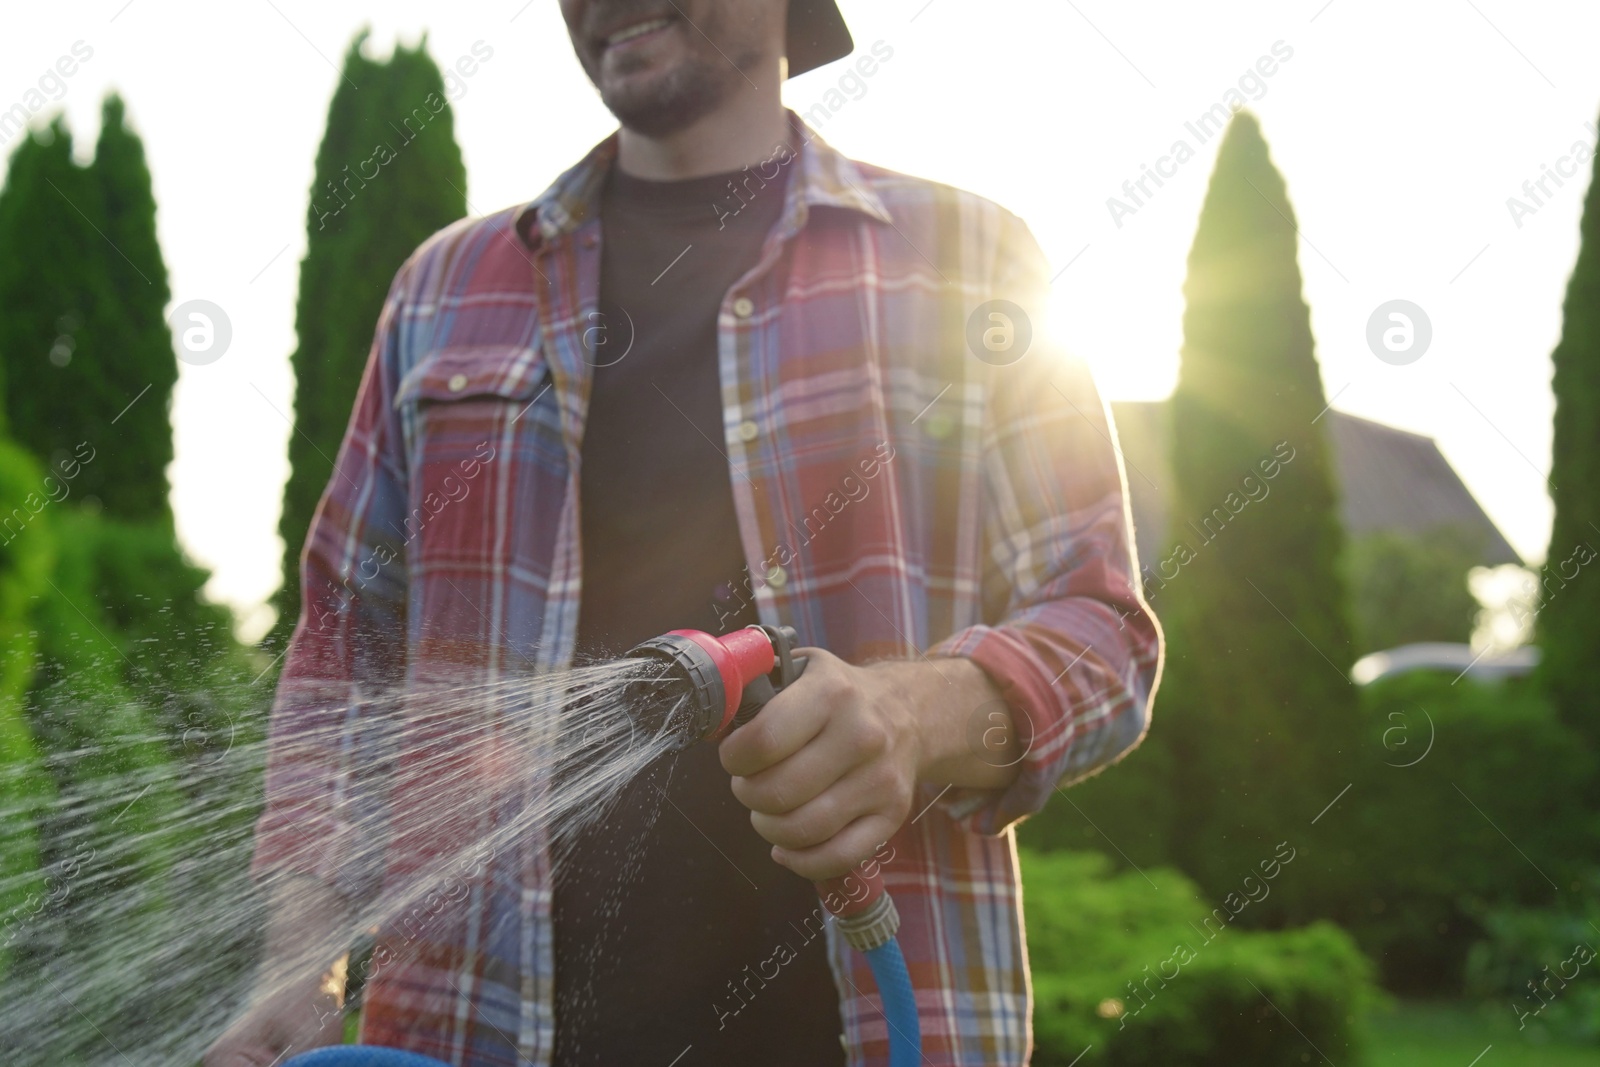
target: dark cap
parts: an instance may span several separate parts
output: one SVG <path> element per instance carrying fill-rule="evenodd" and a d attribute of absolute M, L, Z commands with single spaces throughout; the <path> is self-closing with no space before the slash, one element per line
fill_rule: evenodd
<path fill-rule="evenodd" d="M 788 63 L 788 76 L 792 77 L 849 55 L 854 47 L 853 40 L 835 0 L 789 0 L 786 30 L 786 48 Z"/>

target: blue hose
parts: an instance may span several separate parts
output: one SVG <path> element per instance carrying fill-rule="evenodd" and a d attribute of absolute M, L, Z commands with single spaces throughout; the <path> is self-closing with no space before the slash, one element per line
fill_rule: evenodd
<path fill-rule="evenodd" d="M 920 1029 L 914 994 L 907 967 L 897 939 L 892 938 L 882 945 L 866 951 L 865 955 L 879 990 L 887 1023 L 890 1054 L 888 1067 L 917 1067 L 921 1061 Z"/>
<path fill-rule="evenodd" d="M 355 1045 L 329 1046 L 304 1053 L 285 1062 L 282 1067 L 450 1067 L 434 1058 L 411 1052 L 375 1046 Z"/>

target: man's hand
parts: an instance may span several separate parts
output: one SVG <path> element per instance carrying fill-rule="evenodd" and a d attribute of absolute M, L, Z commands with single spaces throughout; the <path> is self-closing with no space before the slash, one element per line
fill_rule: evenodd
<path fill-rule="evenodd" d="M 205 1055 L 203 1067 L 268 1067 L 306 1050 L 341 1043 L 343 1039 L 343 1019 L 339 997 L 331 990 L 325 976 L 315 976 L 284 985 L 258 1000 L 218 1038 Z"/>
<path fill-rule="evenodd" d="M 289 878 L 274 888 L 270 898 L 265 958 L 253 1003 L 207 1050 L 202 1067 L 267 1067 L 305 1050 L 341 1043 L 343 1035 L 344 958 L 327 968 L 311 963 L 320 948 L 339 943 L 346 927 L 348 908 L 334 891 L 309 879 Z"/>
<path fill-rule="evenodd" d="M 918 781 L 981 787 L 1003 787 L 1017 774 L 1015 766 L 997 767 L 967 750 L 967 727 L 973 713 L 1000 700 L 998 691 L 983 670 L 966 659 L 900 661 L 857 668 L 818 648 L 797 650 L 810 661 L 803 676 L 764 707 L 759 715 L 720 742 L 720 756 L 737 798 L 751 810 L 752 826 L 773 845 L 773 859 L 813 881 L 842 875 L 888 840 L 908 818 Z"/>

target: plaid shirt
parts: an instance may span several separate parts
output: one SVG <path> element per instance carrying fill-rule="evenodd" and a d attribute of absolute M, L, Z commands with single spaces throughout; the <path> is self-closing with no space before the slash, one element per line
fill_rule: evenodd
<path fill-rule="evenodd" d="M 1140 593 L 1113 427 L 1084 365 L 1061 355 L 1040 330 L 1019 362 L 976 358 L 967 338 L 999 322 L 973 312 L 988 299 L 1008 300 L 1042 322 L 1049 281 L 1045 259 L 1020 219 L 976 195 L 847 160 L 791 116 L 802 139 L 781 216 L 753 268 L 722 298 L 717 321 L 724 438 L 707 443 L 726 454 L 750 578 L 745 585 L 764 623 L 795 625 L 802 640 L 855 662 L 884 657 L 967 656 L 987 669 L 1032 737 L 1014 784 L 997 792 L 920 787 L 919 814 L 896 834 L 884 876 L 904 922 L 899 936 L 917 995 L 926 1064 L 1024 1064 L 1031 1049 L 1031 999 L 1013 826 L 1064 785 L 1112 763 L 1141 739 L 1160 661 L 1160 633 Z M 549 1063 L 553 1039 L 550 850 L 543 826 L 517 827 L 517 799 L 469 802 L 482 774 L 446 743 L 451 730 L 497 730 L 493 721 L 440 723 L 437 716 L 372 714 L 396 679 L 496 679 L 571 662 L 580 600 L 579 463 L 594 352 L 600 256 L 599 188 L 617 150 L 613 134 L 533 203 L 450 226 L 420 247 L 394 279 L 344 444 L 302 555 L 304 603 L 273 711 L 265 809 L 257 829 L 255 871 L 320 877 L 356 901 L 372 901 L 495 827 L 516 831 L 437 896 L 422 930 L 387 913 L 364 1003 L 363 1038 L 474 1066 Z M 827 926 L 827 941 L 851 1065 L 886 1063 L 886 1029 L 866 962 Z M 709 1008 L 731 976 L 692 973 L 682 979 L 705 984 Z M 471 810 L 447 833 L 429 814 Z M 662 425 L 682 417 L 663 400 Z M 974 739 L 990 724 L 974 709 Z M 693 249 L 673 269 L 694 270 Z"/>

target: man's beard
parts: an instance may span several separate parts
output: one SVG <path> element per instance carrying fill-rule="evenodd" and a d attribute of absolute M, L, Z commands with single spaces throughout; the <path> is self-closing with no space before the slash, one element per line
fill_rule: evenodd
<path fill-rule="evenodd" d="M 600 89 L 602 102 L 625 128 L 648 137 L 661 137 L 689 127 L 712 112 L 748 80 L 743 71 L 756 68 L 762 59 L 761 30 L 740 20 L 722 20 L 709 13 L 699 17 L 696 27 L 680 14 L 672 31 L 687 34 L 693 46 L 688 57 L 678 66 L 648 84 L 631 85 L 621 91 L 605 89 L 600 74 L 603 56 L 583 57 L 583 65 L 591 79 Z M 614 4 L 593 4 L 590 23 L 612 23 L 617 8 L 644 7 L 649 1 L 636 2 L 621 0 Z M 616 74 L 632 73 L 628 60 L 616 65 Z M 698 54 L 701 47 L 710 49 L 711 54 Z"/>
<path fill-rule="evenodd" d="M 620 92 L 601 90 L 601 100 L 624 127 L 641 135 L 659 138 L 689 127 L 715 110 L 742 80 L 737 70 L 719 56 L 710 61 L 695 55 L 651 84 L 631 86 Z"/>

